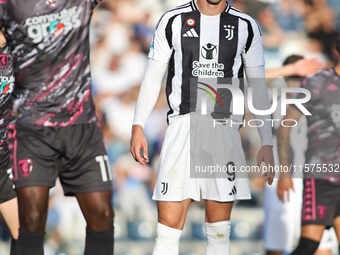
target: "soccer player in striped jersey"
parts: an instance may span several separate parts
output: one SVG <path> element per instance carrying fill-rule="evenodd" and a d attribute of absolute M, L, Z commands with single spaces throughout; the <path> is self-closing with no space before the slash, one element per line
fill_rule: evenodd
<path fill-rule="evenodd" d="M 192 200 L 199 201 L 201 196 L 205 202 L 206 211 L 205 224 L 208 241 L 206 255 L 229 254 L 230 213 L 235 199 L 250 199 L 249 180 L 228 171 L 220 178 L 190 178 L 190 162 L 191 154 L 196 154 L 195 160 L 199 161 L 207 156 L 217 160 L 210 163 L 228 166 L 233 166 L 237 169 L 246 166 L 238 130 L 239 125 L 234 126 L 220 125 L 213 129 L 211 124 L 206 130 L 199 125 L 192 125 L 191 121 L 196 117 L 195 106 L 197 102 L 197 83 L 205 79 L 212 83 L 219 84 L 229 83 L 233 79 L 241 79 L 230 88 L 243 91 L 243 74 L 245 70 L 249 83 L 253 90 L 253 101 L 255 109 L 269 110 L 268 93 L 264 79 L 265 73 L 261 30 L 254 19 L 232 7 L 224 0 L 194 0 L 167 12 L 160 19 L 150 48 L 148 65 L 137 102 L 131 141 L 131 152 L 134 158 L 143 165 L 148 162 L 147 142 L 142 132 L 148 117 L 156 102 L 164 74 L 168 68 L 166 93 L 170 109 L 168 113 L 168 127 L 161 153 L 157 181 L 152 199 L 157 200 L 158 214 L 157 236 L 153 255 L 174 255 L 179 253 L 179 241 L 189 205 Z M 230 93 L 219 89 L 216 94 L 221 93 L 222 99 L 213 111 L 206 117 L 211 123 L 218 118 L 228 121 L 242 122 L 244 115 L 236 113 L 235 107 L 231 107 L 232 102 Z M 262 161 L 273 167 L 271 123 L 264 120 L 271 117 L 264 115 L 256 117 L 266 123 L 259 129 L 262 145 L 257 158 L 259 167 Z M 191 142 L 196 143 L 217 141 L 219 149 L 207 150 L 200 158 L 200 153 Z M 273 173 L 269 173 L 267 177 L 269 184 L 273 179 Z M 191 141 L 190 137 L 206 138 Z M 142 148 L 144 155 L 139 155 Z M 233 96 L 233 100 L 239 99 Z M 223 134 L 217 137 L 217 133 Z"/>

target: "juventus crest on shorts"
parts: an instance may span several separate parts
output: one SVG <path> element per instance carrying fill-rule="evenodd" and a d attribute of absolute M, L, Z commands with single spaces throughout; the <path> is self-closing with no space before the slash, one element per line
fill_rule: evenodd
<path fill-rule="evenodd" d="M 167 12 L 162 16 L 157 27 L 153 41 L 150 48 L 149 58 L 167 63 L 169 63 L 169 68 L 166 92 L 170 108 L 168 115 L 171 117 L 188 113 L 192 111 L 190 104 L 190 93 L 193 79 L 206 78 L 217 80 L 218 84 L 227 83 L 232 78 L 243 78 L 243 67 L 261 66 L 264 65 L 262 38 L 262 33 L 257 23 L 254 19 L 232 7 L 227 2 L 227 7 L 220 15 L 212 16 L 207 16 L 200 13 L 196 5 L 196 0 L 192 1 Z M 238 85 L 243 92 L 243 84 L 242 82 Z"/>

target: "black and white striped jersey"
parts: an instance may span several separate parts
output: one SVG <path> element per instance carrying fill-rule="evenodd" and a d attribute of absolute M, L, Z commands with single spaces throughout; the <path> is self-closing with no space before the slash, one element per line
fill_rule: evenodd
<path fill-rule="evenodd" d="M 212 16 L 207 16 L 200 13 L 196 5 L 196 0 L 192 1 L 167 12 L 162 16 L 157 26 L 153 41 L 150 48 L 149 58 L 169 64 L 166 92 L 170 110 L 168 114 L 171 117 L 188 113 L 192 111 L 192 107 L 190 107 L 190 85 L 192 79 L 210 78 L 217 80 L 217 84 L 228 83 L 233 78 L 243 78 L 243 68 L 248 67 L 263 66 L 264 62 L 262 40 L 262 33 L 257 23 L 254 19 L 229 5 L 228 2 L 226 9 L 220 15 Z M 236 84 L 243 92 L 243 81 Z M 229 109 L 229 117 L 233 111 Z M 229 107 L 232 99 L 230 95 Z"/>

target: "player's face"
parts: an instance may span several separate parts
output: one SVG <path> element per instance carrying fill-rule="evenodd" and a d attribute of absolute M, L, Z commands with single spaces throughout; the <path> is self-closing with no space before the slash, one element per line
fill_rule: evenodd
<path fill-rule="evenodd" d="M 217 5 L 224 0 L 206 0 L 206 2 L 212 5 Z"/>

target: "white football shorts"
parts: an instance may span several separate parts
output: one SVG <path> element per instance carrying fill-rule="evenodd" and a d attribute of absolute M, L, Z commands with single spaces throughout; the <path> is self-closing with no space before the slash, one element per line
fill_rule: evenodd
<path fill-rule="evenodd" d="M 233 170 L 247 165 L 245 159 L 238 127 L 232 128 L 222 125 L 213 126 L 213 120 L 211 116 L 204 117 L 209 121 L 207 125 L 196 124 L 197 113 L 188 114 L 177 116 L 171 119 L 165 135 L 164 141 L 161 152 L 158 170 L 158 176 L 153 195 L 153 200 L 162 201 L 182 201 L 188 199 L 199 201 L 202 199 L 223 202 L 230 202 L 239 199 L 251 199 L 248 174 L 240 174 Z M 210 166 L 202 166 L 208 162 Z"/>

